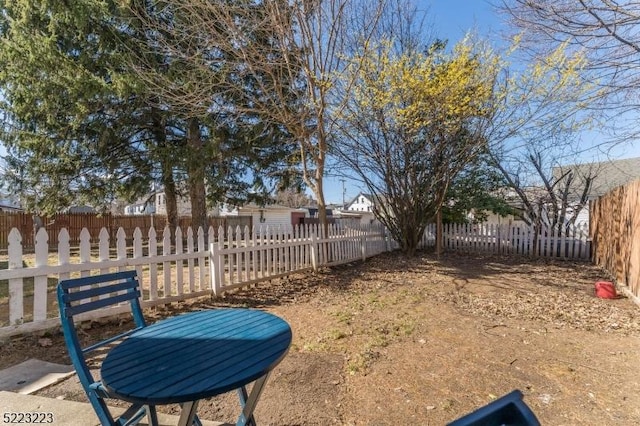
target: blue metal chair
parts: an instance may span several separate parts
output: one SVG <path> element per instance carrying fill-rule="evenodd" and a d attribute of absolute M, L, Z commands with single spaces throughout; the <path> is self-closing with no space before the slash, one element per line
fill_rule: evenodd
<path fill-rule="evenodd" d="M 527 405 L 523 401 L 523 394 L 518 390 L 514 390 L 508 394 L 470 413 L 459 419 L 447 424 L 447 426 L 497 426 L 501 425 L 520 426 L 540 426 L 539 422 L 534 414 Z"/>
<path fill-rule="evenodd" d="M 149 419 L 149 424 L 157 424 L 157 417 L 155 407 L 135 404 L 130 407 L 120 417 L 114 418 L 105 402 L 105 398 L 110 398 L 109 394 L 99 381 L 94 379 L 86 362 L 86 355 L 91 352 L 104 347 L 146 326 L 139 301 L 140 293 L 140 288 L 135 271 L 126 271 L 64 280 L 60 281 L 57 288 L 57 295 L 62 327 L 67 348 L 72 362 L 84 389 L 100 421 L 103 426 L 128 425 L 135 425 L 147 415 Z M 110 306 L 118 305 L 124 302 L 129 302 L 133 316 L 135 328 L 84 348 L 81 345 L 74 323 L 74 318 L 79 315 Z"/>

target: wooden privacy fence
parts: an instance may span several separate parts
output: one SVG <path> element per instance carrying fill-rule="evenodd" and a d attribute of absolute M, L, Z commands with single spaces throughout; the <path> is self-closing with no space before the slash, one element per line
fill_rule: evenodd
<path fill-rule="evenodd" d="M 35 234 L 41 228 L 45 228 L 49 236 L 51 245 L 56 245 L 58 236 L 63 229 L 67 230 L 72 245 L 78 245 L 80 241 L 80 234 L 83 229 L 87 229 L 91 235 L 98 235 L 104 228 L 109 233 L 111 241 L 115 241 L 118 230 L 122 228 L 130 239 L 136 228 L 145 229 L 164 229 L 167 224 L 167 218 L 163 215 L 119 215 L 87 213 L 62 213 L 46 216 L 38 216 L 22 212 L 8 212 L 0 211 L 0 252 L 7 249 L 9 234 L 13 228 L 18 229 L 22 238 L 22 245 L 24 250 L 33 250 L 35 246 Z M 248 216 L 228 216 L 220 217 L 210 216 L 207 224 L 216 231 L 221 227 L 226 230 L 230 227 L 245 226 L 252 227 L 252 218 Z M 180 217 L 178 226 L 184 230 L 191 226 L 191 217 Z"/>
<path fill-rule="evenodd" d="M 593 260 L 595 264 L 604 268 L 615 277 L 618 285 L 627 290 L 636 302 L 640 304 L 640 179 L 624 186 L 617 188 L 596 200 L 592 201 L 590 206 L 591 230 L 591 237 L 593 244 Z"/>
<path fill-rule="evenodd" d="M 218 295 L 231 288 L 314 268 L 359 260 L 387 250 L 383 227 L 370 226 L 358 229 L 331 225 L 326 236 L 322 227 L 311 225 L 257 229 L 252 232 L 248 227 L 208 229 L 206 242 L 202 227 L 195 234 L 190 227 L 185 233 L 179 227 L 175 232 L 175 245 L 168 227 L 160 236 L 152 227 L 144 237 L 139 227 L 129 237 L 122 227 L 117 231 L 115 244 L 111 244 L 109 231 L 103 227 L 94 245 L 88 228 L 81 230 L 78 247 L 71 245 L 68 231 L 64 229 L 56 236 L 57 246 L 50 250 L 49 235 L 44 227 L 36 234 L 34 254 L 26 256 L 22 249 L 22 236 L 16 228 L 9 233 L 6 269 L 0 269 L 0 337 L 49 328 L 58 325 L 58 311 L 55 300 L 55 287 L 60 279 L 136 268 L 142 287 L 142 305 L 148 307 L 211 294 Z M 112 309 L 93 313 L 97 317 L 111 315 L 116 311 Z M 227 239 L 216 239 L 215 235 L 226 235 Z"/>

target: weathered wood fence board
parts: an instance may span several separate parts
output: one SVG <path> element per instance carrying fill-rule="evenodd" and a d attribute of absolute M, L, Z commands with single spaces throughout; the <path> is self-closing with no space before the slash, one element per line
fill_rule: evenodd
<path fill-rule="evenodd" d="M 618 285 L 626 287 L 629 293 L 634 297 L 636 302 L 640 304 L 640 180 L 615 189 L 609 193 L 590 203 L 590 222 L 591 237 L 593 244 L 593 262 L 605 269 L 616 279 Z"/>
<path fill-rule="evenodd" d="M 10 212 L 0 211 L 0 252 L 7 249 L 9 233 L 14 228 L 18 229 L 22 237 L 22 245 L 24 250 L 33 250 L 35 246 L 35 233 L 42 228 L 46 229 L 50 239 L 50 244 L 56 245 L 58 236 L 63 229 L 67 230 L 72 246 L 78 246 L 80 242 L 80 233 L 86 228 L 90 235 L 98 235 L 104 228 L 108 233 L 112 242 L 116 240 L 116 234 L 121 227 L 127 236 L 131 239 L 136 228 L 143 229 L 164 229 L 167 224 L 166 216 L 160 215 L 135 215 L 131 216 L 106 214 L 100 215 L 93 213 L 62 213 L 49 216 L 37 216 L 22 212 Z M 208 225 L 217 231 L 221 227 L 251 226 L 253 219 L 249 216 L 235 216 L 215 217 L 208 217 Z M 180 217 L 178 225 L 181 229 L 186 229 L 191 226 L 191 217 Z"/>

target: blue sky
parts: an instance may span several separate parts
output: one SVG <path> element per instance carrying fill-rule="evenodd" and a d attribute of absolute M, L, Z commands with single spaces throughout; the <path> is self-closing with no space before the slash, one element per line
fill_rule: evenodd
<path fill-rule="evenodd" d="M 495 45 L 499 45 L 501 39 L 499 33 L 507 28 L 502 24 L 502 17 L 498 15 L 487 1 L 483 0 L 415 0 L 419 9 L 428 11 L 427 22 L 433 23 L 435 33 L 437 37 L 448 40 L 450 46 L 463 38 L 468 31 L 472 30 L 480 36 L 490 40 Z M 578 162 L 605 161 L 609 158 L 614 159 L 640 157 L 640 142 L 633 142 L 620 145 L 611 148 L 605 153 L 594 150 L 586 151 L 583 157 L 575 160 Z M 343 197 L 343 184 L 339 177 L 327 177 L 324 182 L 325 188 L 325 202 L 330 203 L 341 204 Z M 602 141 L 604 136 L 596 131 L 589 131 L 581 134 L 581 146 L 588 147 Z M 353 198 L 361 191 L 366 192 L 365 188 L 360 188 L 356 182 L 345 180 L 345 198 L 347 202 Z"/>

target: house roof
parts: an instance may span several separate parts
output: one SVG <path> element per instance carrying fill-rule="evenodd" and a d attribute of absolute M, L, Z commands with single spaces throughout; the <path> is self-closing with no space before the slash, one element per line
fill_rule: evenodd
<path fill-rule="evenodd" d="M 366 193 L 360 192 L 350 201 L 346 204 L 349 205 L 350 205 L 356 202 L 357 202 L 358 198 L 362 196 L 363 196 L 373 203 L 373 199 L 374 199 L 372 195 Z"/>
<path fill-rule="evenodd" d="M 571 195 L 575 197 L 580 197 L 585 184 L 586 180 L 590 175 L 594 178 L 588 196 L 590 199 L 599 197 L 609 192 L 616 187 L 624 185 L 635 180 L 640 179 L 640 157 L 633 158 L 581 164 L 568 165 L 553 168 L 552 175 L 557 179 L 569 171 L 574 171 L 574 179 L 571 185 Z"/>

